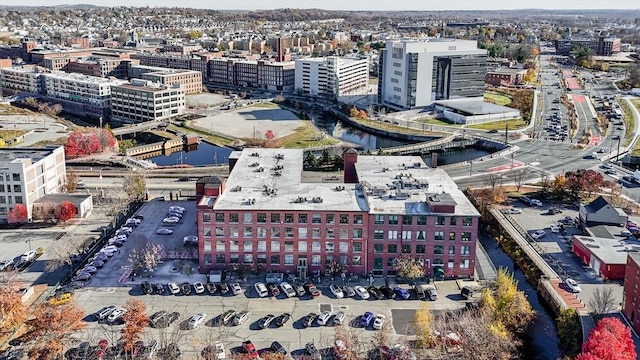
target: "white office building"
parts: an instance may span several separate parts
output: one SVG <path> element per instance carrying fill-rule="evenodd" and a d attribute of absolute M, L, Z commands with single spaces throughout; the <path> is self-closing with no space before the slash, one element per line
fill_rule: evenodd
<path fill-rule="evenodd" d="M 41 76 L 43 72 L 33 65 L 27 65 L 25 66 L 19 66 L 4 68 L 0 68 L 0 86 L 4 95 L 11 95 L 21 93 L 25 93 L 38 94 L 42 92 L 42 83 Z"/>
<path fill-rule="evenodd" d="M 116 122 L 127 123 L 139 123 L 147 121 L 160 120 L 168 119 L 186 113 L 185 98 L 185 92 L 179 82 L 169 86 L 138 79 L 134 79 L 128 84 L 113 86 L 111 90 L 112 110 L 111 120 Z"/>
<path fill-rule="evenodd" d="M 387 41 L 385 49 L 381 51 L 379 61 L 378 104 L 394 110 L 405 110 L 429 106 L 440 100 L 448 100 L 463 99 L 481 101 L 483 97 L 487 51 L 477 48 L 477 42 L 469 40 L 446 39 L 435 38 L 427 40 L 409 40 Z"/>
<path fill-rule="evenodd" d="M 320 58 L 308 58 L 296 60 L 295 73 L 295 89 L 303 94 L 332 97 L 338 97 L 353 94 L 363 94 L 367 93 L 368 83 L 369 64 L 368 59 L 361 59 L 331 56 Z"/>

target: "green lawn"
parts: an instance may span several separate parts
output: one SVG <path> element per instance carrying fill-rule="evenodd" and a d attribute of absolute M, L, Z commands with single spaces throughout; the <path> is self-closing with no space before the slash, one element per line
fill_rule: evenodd
<path fill-rule="evenodd" d="M 6 104 L 0 104 L 0 115 L 26 115 L 35 114 L 31 112 L 31 111 Z"/>
<path fill-rule="evenodd" d="M 295 133 L 276 139 L 280 146 L 284 148 L 304 148 L 329 145 L 334 145 L 339 143 L 339 140 L 323 134 L 319 131 L 307 120 L 304 125 L 295 129 Z"/>
<path fill-rule="evenodd" d="M 462 125 L 458 124 L 454 124 L 450 122 L 446 119 L 430 118 L 424 118 L 416 120 L 416 122 L 423 123 L 430 125 L 442 126 L 459 127 Z"/>
<path fill-rule="evenodd" d="M 485 130 L 504 130 L 508 123 L 508 130 L 513 130 L 520 129 L 527 126 L 527 122 L 522 119 L 511 119 L 509 120 L 504 120 L 487 123 L 471 125 L 467 126 L 467 128 Z"/>
<path fill-rule="evenodd" d="M 228 146 L 233 144 L 233 139 L 229 138 L 225 138 L 220 136 L 213 135 L 209 133 L 192 128 L 173 125 L 171 125 L 167 128 L 170 130 L 177 131 L 183 133 L 195 133 L 202 137 L 206 139 L 210 142 L 222 146 Z"/>
<path fill-rule="evenodd" d="M 485 92 L 484 94 L 484 98 L 492 100 L 496 105 L 505 106 L 509 105 L 512 101 L 512 99 L 508 96 L 491 92 Z"/>

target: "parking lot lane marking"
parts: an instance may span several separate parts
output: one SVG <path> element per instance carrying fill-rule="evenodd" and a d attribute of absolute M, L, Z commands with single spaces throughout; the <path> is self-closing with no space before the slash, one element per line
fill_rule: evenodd
<path fill-rule="evenodd" d="M 124 272 L 118 281 L 120 284 L 124 284 L 130 276 L 132 272 L 131 268 L 130 267 L 126 267 Z"/>

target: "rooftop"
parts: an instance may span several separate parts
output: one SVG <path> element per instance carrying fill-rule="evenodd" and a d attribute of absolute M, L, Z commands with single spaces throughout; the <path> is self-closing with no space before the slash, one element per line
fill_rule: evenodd
<path fill-rule="evenodd" d="M 640 241 L 636 240 L 631 237 L 624 239 L 609 238 L 581 236 L 574 236 L 574 242 L 578 242 L 585 246 L 595 256 L 602 262 L 608 264 L 626 264 L 628 254 L 637 254 L 640 250 Z"/>
<path fill-rule="evenodd" d="M 52 147 L 38 148 L 0 148 L 0 169 L 8 169 L 8 164 L 18 159 L 30 159 L 34 163 L 43 159 L 48 156 L 52 154 L 54 150 L 58 148 L 58 146 L 50 146 Z"/>
<path fill-rule="evenodd" d="M 178 83 L 173 84 L 170 86 L 162 85 L 162 84 L 145 81 L 138 82 L 134 80 L 140 80 L 138 79 L 132 79 L 132 83 L 126 83 L 117 85 L 112 87 L 112 91 L 116 88 L 130 89 L 139 91 L 152 92 L 164 91 L 171 88 L 181 89 L 181 85 Z"/>
<path fill-rule="evenodd" d="M 441 169 L 427 167 L 422 158 L 415 156 L 359 156 L 356 165 L 356 169 L 359 180 L 366 192 L 366 200 L 372 214 L 405 214 L 414 215 L 431 213 L 427 203 L 438 203 L 442 205 L 455 205 L 455 215 L 479 216 L 480 214 L 445 171 Z"/>
<path fill-rule="evenodd" d="M 462 100 L 441 100 L 434 103 L 436 104 L 451 109 L 468 116 L 472 115 L 493 114 L 513 113 L 518 111 L 518 110 L 508 107 L 485 102 L 484 101 Z"/>
<path fill-rule="evenodd" d="M 367 207 L 360 190 L 356 190 L 356 184 L 316 183 L 302 183 L 301 176 L 303 165 L 303 149 L 244 149 L 227 180 L 224 192 L 220 194 L 215 203 L 215 208 L 222 210 L 236 210 L 240 209 L 255 210 L 326 211 L 366 211 Z M 211 199 L 203 199 L 205 204 Z"/>
<path fill-rule="evenodd" d="M 488 71 L 488 73 L 492 73 L 509 74 L 516 74 L 524 72 L 526 72 L 526 70 L 525 69 L 517 68 L 499 68 L 492 71 Z"/>
<path fill-rule="evenodd" d="M 46 73 L 47 78 L 52 78 L 69 80 L 73 80 L 78 82 L 82 82 L 104 84 L 110 84 L 115 85 L 120 84 L 126 82 L 125 80 L 106 78 L 99 77 L 86 75 L 78 73 L 69 73 L 57 71 L 53 71 L 55 72 Z"/>

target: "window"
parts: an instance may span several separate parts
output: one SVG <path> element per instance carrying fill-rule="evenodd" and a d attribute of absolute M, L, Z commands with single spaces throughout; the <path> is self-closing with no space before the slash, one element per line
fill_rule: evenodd
<path fill-rule="evenodd" d="M 216 257 L 216 264 L 224 264 L 226 263 L 226 259 L 225 254 L 217 254 Z"/>
<path fill-rule="evenodd" d="M 312 255 L 311 260 L 311 265 L 316 266 L 322 265 L 321 264 L 321 255 Z"/>
<path fill-rule="evenodd" d="M 389 215 L 388 220 L 388 224 L 393 225 L 397 225 L 398 223 L 398 215 Z"/>
<path fill-rule="evenodd" d="M 205 254 L 204 257 L 204 261 L 205 265 L 211 265 L 212 263 L 212 258 L 211 254 Z"/>
<path fill-rule="evenodd" d="M 375 215 L 374 220 L 374 224 L 384 224 L 384 215 Z"/>
<path fill-rule="evenodd" d="M 266 254 L 258 254 L 257 259 L 257 264 L 266 264 Z"/>
<path fill-rule="evenodd" d="M 315 224 L 321 224 L 321 214 L 312 214 L 312 223 Z"/>
<path fill-rule="evenodd" d="M 294 217 L 293 214 L 285 214 L 285 218 L 284 222 L 290 224 L 288 223 L 293 223 L 294 219 L 293 221 Z"/>
<path fill-rule="evenodd" d="M 456 232 L 449 232 L 449 240 L 451 241 L 455 241 L 456 239 Z"/>
<path fill-rule="evenodd" d="M 398 236 L 398 232 L 395 230 L 391 230 L 389 231 L 388 232 L 388 240 L 397 240 Z"/>
<path fill-rule="evenodd" d="M 363 216 L 360 214 L 355 214 L 353 218 L 353 224 L 363 224 Z"/>
<path fill-rule="evenodd" d="M 284 265 L 293 265 L 294 256 L 292 255 L 285 255 L 284 258 Z"/>
<path fill-rule="evenodd" d="M 238 214 L 236 213 L 230 213 L 229 216 L 229 222 L 232 223 L 237 224 L 238 222 Z"/>
<path fill-rule="evenodd" d="M 253 221 L 253 217 L 251 213 L 244 213 L 243 216 L 243 223 L 246 224 L 251 224 Z"/>
<path fill-rule="evenodd" d="M 326 217 L 326 223 L 329 224 L 334 224 L 335 222 L 334 218 L 334 214 L 327 214 Z"/>
<path fill-rule="evenodd" d="M 470 260 L 468 259 L 464 259 L 466 260 L 462 260 L 460 264 L 460 269 L 468 269 L 470 265 Z"/>
<path fill-rule="evenodd" d="M 444 253 L 442 245 L 435 245 L 434 248 L 434 254 L 441 255 Z"/>
<path fill-rule="evenodd" d="M 417 231 L 417 234 L 416 239 L 419 240 L 425 240 L 426 238 L 426 232 L 424 231 Z"/>
<path fill-rule="evenodd" d="M 349 222 L 349 215 L 347 214 L 340 214 L 340 224 L 348 224 Z"/>
<path fill-rule="evenodd" d="M 335 237 L 335 233 L 333 228 L 327 228 L 326 231 L 326 238 L 329 239 L 334 239 Z"/>
<path fill-rule="evenodd" d="M 448 254 L 451 255 L 455 255 L 455 247 L 456 249 L 455 245 L 449 245 L 448 250 Z"/>
<path fill-rule="evenodd" d="M 439 241 L 440 241 L 444 240 L 444 232 L 440 231 L 435 231 L 434 234 L 434 240 Z"/>
<path fill-rule="evenodd" d="M 425 254 L 426 252 L 426 246 L 424 245 L 416 245 L 416 254 Z"/>
<path fill-rule="evenodd" d="M 450 217 L 450 225 L 455 226 L 457 221 L 455 220 L 458 219 L 454 216 Z"/>
<path fill-rule="evenodd" d="M 307 238 L 308 230 L 307 228 L 298 228 L 298 238 L 301 239 L 305 239 Z"/>
<path fill-rule="evenodd" d="M 307 252 L 307 242 L 305 241 L 299 241 L 298 244 L 298 252 Z"/>
<path fill-rule="evenodd" d="M 287 238 L 293 238 L 294 234 L 293 228 L 285 228 L 284 231 L 284 237 Z"/>
<path fill-rule="evenodd" d="M 230 241 L 230 251 L 236 252 L 239 251 L 239 242 L 237 241 Z"/>
<path fill-rule="evenodd" d="M 292 241 L 285 241 L 284 246 L 284 251 L 287 252 L 293 252 L 294 250 L 294 242 Z"/>
<path fill-rule="evenodd" d="M 339 245 L 339 252 L 341 253 L 345 253 L 349 252 L 349 243 L 347 242 L 340 242 Z"/>
<path fill-rule="evenodd" d="M 216 243 L 216 251 L 219 252 L 224 252 L 225 250 L 226 244 L 224 240 L 217 240 Z"/>
<path fill-rule="evenodd" d="M 224 213 L 215 213 L 215 222 L 218 223 L 224 223 L 225 219 L 224 218 Z"/>
<path fill-rule="evenodd" d="M 203 237 L 211 237 L 211 228 L 209 227 L 203 227 Z"/>
<path fill-rule="evenodd" d="M 462 246 L 460 247 L 461 251 L 461 255 L 470 255 L 470 251 L 471 247 L 469 246 Z"/>
<path fill-rule="evenodd" d="M 280 250 L 280 242 L 278 241 L 271 241 L 271 252 L 279 252 Z"/>
<path fill-rule="evenodd" d="M 212 248 L 212 244 L 211 241 L 207 240 L 205 241 L 204 242 L 203 251 L 207 252 L 211 252 Z"/>
<path fill-rule="evenodd" d="M 253 228 L 251 227 L 244 227 L 243 236 L 244 237 L 252 237 L 253 235 Z"/>
<path fill-rule="evenodd" d="M 271 223 L 280 223 L 280 214 L 275 213 L 272 213 L 271 216 Z"/>
<path fill-rule="evenodd" d="M 405 254 L 411 253 L 411 245 L 409 244 L 403 244 L 402 247 L 402 253 Z"/>
<path fill-rule="evenodd" d="M 395 244 L 388 244 L 387 252 L 393 254 L 397 253 L 397 245 Z"/>
<path fill-rule="evenodd" d="M 412 232 L 411 231 L 403 230 L 402 233 L 402 239 L 405 240 L 411 240 L 412 234 Z"/>
<path fill-rule="evenodd" d="M 383 251 L 383 244 L 374 244 L 374 247 L 373 252 L 376 253 L 382 253 Z"/>
<path fill-rule="evenodd" d="M 321 250 L 321 242 L 319 241 L 313 241 L 312 244 L 312 251 L 315 252 L 320 252 Z"/>
<path fill-rule="evenodd" d="M 356 239 L 362 239 L 363 235 L 363 230 L 361 229 L 354 229 L 353 232 L 353 238 Z"/>
<path fill-rule="evenodd" d="M 349 229 L 345 228 L 341 228 L 340 230 L 339 228 L 339 238 L 342 239 L 348 239 L 349 235 Z"/>
<path fill-rule="evenodd" d="M 447 264 L 447 268 L 452 269 L 454 268 L 454 261 L 452 260 L 448 260 Z"/>
<path fill-rule="evenodd" d="M 270 260 L 270 264 L 273 265 L 279 265 L 280 263 L 280 255 L 271 255 Z"/>
<path fill-rule="evenodd" d="M 427 217 L 425 216 L 418 216 L 417 223 L 417 225 L 426 225 L 427 223 Z"/>
<path fill-rule="evenodd" d="M 436 225 L 444 225 L 445 223 L 445 217 L 443 216 L 437 216 L 436 219 Z"/>
<path fill-rule="evenodd" d="M 230 229 L 229 227 L 230 233 L 229 237 L 231 238 L 235 238 L 239 237 L 239 229 L 236 227 L 231 227 Z"/>
<path fill-rule="evenodd" d="M 362 252 L 362 243 L 360 242 L 355 242 L 352 244 L 353 252 Z"/>
<path fill-rule="evenodd" d="M 396 258 L 394 257 L 389 257 L 387 261 L 387 266 L 390 267 L 395 267 L 396 263 Z"/>
<path fill-rule="evenodd" d="M 267 250 L 266 241 L 262 240 L 257 242 L 257 250 L 260 251 L 265 251 Z"/>
<path fill-rule="evenodd" d="M 319 228 L 312 228 L 312 238 L 321 238 L 321 229 Z"/>
<path fill-rule="evenodd" d="M 20 174 L 18 173 L 13 173 L 12 175 L 13 181 L 20 181 Z"/>
<path fill-rule="evenodd" d="M 361 266 L 362 264 L 362 256 L 358 255 L 352 257 L 352 265 L 355 266 Z"/>
<path fill-rule="evenodd" d="M 348 256 L 346 255 L 340 255 L 339 259 L 339 263 L 343 265 L 347 265 L 348 263 Z"/>
<path fill-rule="evenodd" d="M 253 262 L 253 255 L 251 254 L 244 254 L 243 257 L 243 263 L 248 264 L 252 264 Z"/>
<path fill-rule="evenodd" d="M 472 241 L 471 240 L 471 232 L 462 232 L 461 241 L 466 242 Z"/>
<path fill-rule="evenodd" d="M 468 227 L 468 226 L 472 226 L 472 217 L 463 217 L 462 220 L 462 225 Z"/>
<path fill-rule="evenodd" d="M 266 221 L 267 218 L 265 213 L 258 213 L 257 216 L 257 223 L 266 223 L 267 219 Z"/>
<path fill-rule="evenodd" d="M 335 251 L 334 242 L 325 242 L 325 251 L 328 252 L 333 252 Z"/>
<path fill-rule="evenodd" d="M 382 270 L 383 266 L 383 259 L 380 257 L 375 257 L 374 260 L 374 264 L 373 268 L 378 270 Z"/>
<path fill-rule="evenodd" d="M 246 252 L 250 252 L 252 251 L 253 243 L 252 241 L 243 241 L 243 251 Z"/>
<path fill-rule="evenodd" d="M 413 217 L 408 215 L 404 215 L 406 216 L 403 216 L 403 225 L 412 225 L 413 221 Z"/>
<path fill-rule="evenodd" d="M 258 238 L 265 238 L 266 236 L 266 232 L 267 232 L 265 227 L 257 227 L 256 230 L 256 234 Z"/>
<path fill-rule="evenodd" d="M 374 230 L 374 239 L 379 240 L 385 239 L 384 238 L 384 231 L 382 230 Z"/>
<path fill-rule="evenodd" d="M 306 224 L 307 222 L 307 214 L 299 214 L 298 217 L 298 223 L 302 224 Z"/>
<path fill-rule="evenodd" d="M 271 238 L 279 238 L 280 236 L 280 228 L 273 227 L 275 228 L 271 228 Z"/>
<path fill-rule="evenodd" d="M 210 223 L 211 221 L 211 213 L 207 212 L 206 212 L 204 213 L 203 214 L 203 223 Z"/>

